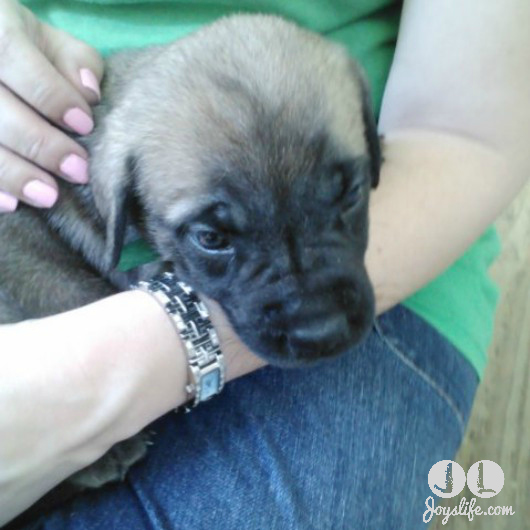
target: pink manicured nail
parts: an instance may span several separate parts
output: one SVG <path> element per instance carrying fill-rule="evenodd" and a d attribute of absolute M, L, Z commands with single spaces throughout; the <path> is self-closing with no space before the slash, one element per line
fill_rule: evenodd
<path fill-rule="evenodd" d="M 71 154 L 65 158 L 61 164 L 60 169 L 63 174 L 69 177 L 71 181 L 75 183 L 84 184 L 88 182 L 88 165 L 86 160 L 79 156 L 75 154 Z"/>
<path fill-rule="evenodd" d="M 54 188 L 38 180 L 33 180 L 26 184 L 23 189 L 24 196 L 32 202 L 35 206 L 42 207 L 51 207 L 57 199 L 59 193 Z"/>
<path fill-rule="evenodd" d="M 99 99 L 101 96 L 98 80 L 94 74 L 90 69 L 84 68 L 80 70 L 80 76 L 82 85 L 96 93 Z"/>
<path fill-rule="evenodd" d="M 18 200 L 13 196 L 5 192 L 0 191 L 0 213 L 5 213 L 15 211 L 18 204 Z"/>
<path fill-rule="evenodd" d="M 83 135 L 87 134 L 91 132 L 94 126 L 93 120 L 82 109 L 78 108 L 68 109 L 63 118 L 64 122 L 72 129 L 79 134 Z"/>

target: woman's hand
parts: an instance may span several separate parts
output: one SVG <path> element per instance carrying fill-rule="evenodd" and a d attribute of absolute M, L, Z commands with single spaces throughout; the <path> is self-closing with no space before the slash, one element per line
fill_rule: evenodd
<path fill-rule="evenodd" d="M 31 12 L 14 0 L 0 0 L 0 212 L 15 211 L 19 200 L 36 207 L 51 207 L 58 197 L 58 186 L 52 175 L 57 175 L 73 183 L 87 183 L 87 151 L 65 133 L 87 134 L 92 130 L 93 124 L 90 106 L 99 100 L 99 84 L 103 71 L 103 62 L 95 50 L 67 34 L 38 21 Z"/>

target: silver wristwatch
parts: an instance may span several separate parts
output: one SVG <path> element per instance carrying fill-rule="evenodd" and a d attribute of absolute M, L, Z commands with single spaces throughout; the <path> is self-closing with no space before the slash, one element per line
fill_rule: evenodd
<path fill-rule="evenodd" d="M 189 399 L 183 408 L 187 411 L 220 392 L 224 385 L 225 365 L 217 334 L 212 324 L 206 307 L 192 288 L 183 282 L 177 280 L 174 274 L 166 272 L 154 277 L 147 281 L 140 281 L 134 287 L 151 293 L 170 316 L 183 342 L 187 354 L 188 366 L 188 382 L 186 388 Z"/>

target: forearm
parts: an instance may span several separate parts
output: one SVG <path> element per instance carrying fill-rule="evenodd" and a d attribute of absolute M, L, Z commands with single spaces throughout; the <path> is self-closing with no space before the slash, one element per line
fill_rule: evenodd
<path fill-rule="evenodd" d="M 163 414 L 183 403 L 186 399 L 187 365 L 183 348 L 171 321 L 151 295 L 138 291 L 120 294 L 76 310 L 53 317 L 0 327 L 0 343 L 2 347 L 2 369 L 0 373 L 0 401 L 6 404 L 0 417 L 0 525 L 10 519 L 68 476 L 96 460 L 115 443 L 134 434 Z M 263 364 L 248 352 L 241 354 L 242 345 L 226 324 L 216 305 L 209 302 L 226 353 L 228 381 Z"/>
<path fill-rule="evenodd" d="M 386 132 L 385 162 L 380 187 L 373 195 L 371 204 L 369 248 L 367 254 L 367 267 L 374 286 L 378 313 L 390 308 L 412 294 L 438 275 L 451 264 L 474 242 L 516 195 L 524 183 L 524 179 L 515 178 L 503 154 L 468 138 L 426 130 L 396 129 Z"/>
<path fill-rule="evenodd" d="M 175 333 L 155 303 L 142 293 L 126 293 L 68 313 L 49 318 L 0 327 L 0 342 L 2 346 L 2 369 L 0 373 L 0 402 L 4 404 L 0 418 L 0 524 L 26 507 L 63 479 L 98 458 L 113 443 L 133 433 L 149 421 L 169 408 L 171 402 L 177 402 L 184 387 L 179 384 L 179 357 L 171 349 L 168 338 L 175 340 Z"/>
<path fill-rule="evenodd" d="M 509 203 L 527 181 L 530 174 L 530 106 L 528 98 L 530 85 L 530 34 L 524 21 L 530 20 L 530 4 L 525 0 L 508 0 L 504 2 L 484 2 L 480 0 L 432 2 L 425 0 L 405 0 L 397 47 L 381 110 L 379 129 L 386 136 L 385 163 L 381 180 L 383 185 L 373 196 L 371 215 L 371 236 L 367 259 L 370 275 L 375 285 L 379 312 L 391 306 L 415 291 L 450 265 L 481 233 Z"/>

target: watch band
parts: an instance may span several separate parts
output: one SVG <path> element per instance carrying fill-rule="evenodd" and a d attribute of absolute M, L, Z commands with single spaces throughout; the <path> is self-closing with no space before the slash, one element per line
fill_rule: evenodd
<path fill-rule="evenodd" d="M 187 411 L 221 392 L 224 385 L 225 365 L 217 334 L 211 322 L 207 308 L 190 286 L 178 280 L 173 273 L 165 272 L 146 281 L 141 281 L 132 287 L 149 292 L 154 297 L 170 316 L 175 325 L 185 347 L 188 364 L 188 381 L 186 388 L 189 399 L 183 408 Z"/>

